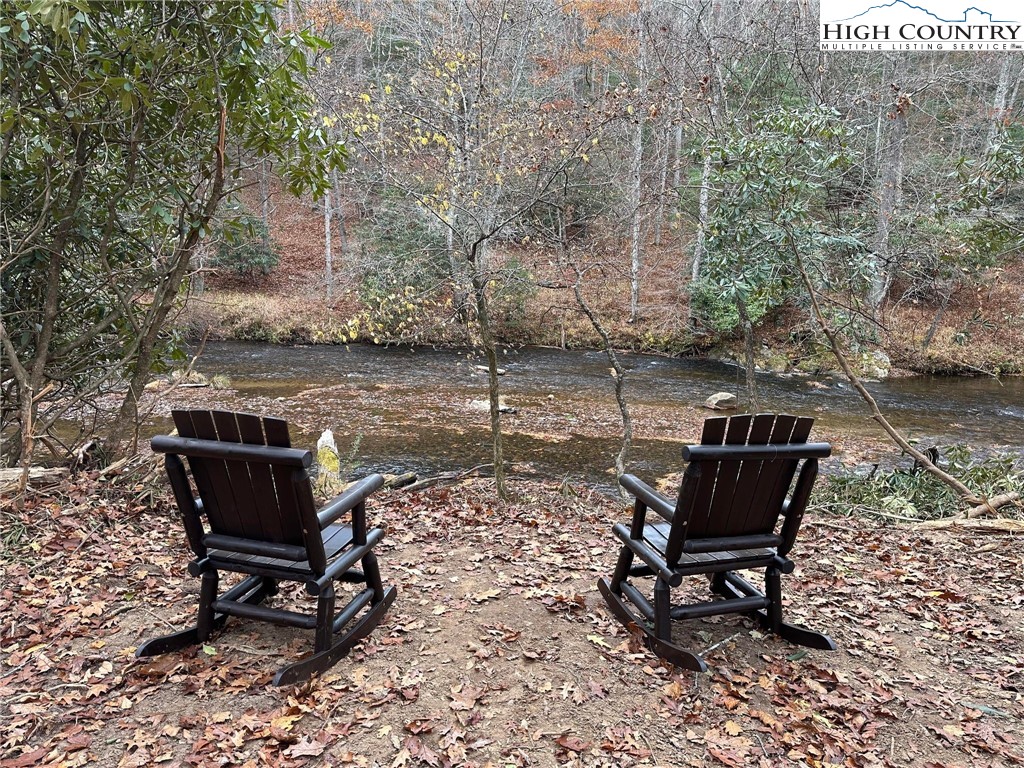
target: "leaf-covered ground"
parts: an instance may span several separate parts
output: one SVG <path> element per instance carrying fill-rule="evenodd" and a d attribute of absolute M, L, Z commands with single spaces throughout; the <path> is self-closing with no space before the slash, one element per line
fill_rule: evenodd
<path fill-rule="evenodd" d="M 184 573 L 188 557 L 180 527 L 165 499 L 138 501 L 82 477 L 56 494 L 32 497 L 22 516 L 5 511 L 0 608 L 0 765 L 17 766 L 659 766 L 956 766 L 1011 765 L 1024 762 L 1024 588 L 1019 540 L 882 527 L 860 519 L 808 517 L 796 553 L 799 569 L 785 581 L 789 618 L 829 632 L 841 647 L 837 653 L 807 651 L 757 632 L 746 618 L 728 617 L 677 624 L 675 640 L 706 653 L 712 672 L 702 676 L 665 667 L 611 620 L 595 587 L 616 556 L 609 526 L 628 514 L 622 504 L 598 495 L 563 497 L 554 486 L 518 480 L 516 502 L 499 510 L 486 480 L 414 493 L 395 491 L 375 496 L 371 514 L 389 531 L 380 553 L 385 580 L 398 585 L 399 599 L 373 636 L 321 679 L 300 688 L 276 689 L 268 685 L 275 669 L 309 650 L 312 633 L 235 619 L 204 648 L 138 661 L 132 654 L 142 640 L 191 622 L 198 584 Z"/>

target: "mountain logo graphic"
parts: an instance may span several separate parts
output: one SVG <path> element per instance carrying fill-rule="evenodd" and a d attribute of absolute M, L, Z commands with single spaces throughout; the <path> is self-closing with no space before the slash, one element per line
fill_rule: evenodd
<path fill-rule="evenodd" d="M 874 13 L 888 9 L 900 10 L 906 13 L 918 12 L 937 22 L 947 24 L 982 23 L 993 24 L 1002 24 L 1015 23 L 1016 19 L 993 18 L 993 12 L 984 10 L 975 6 L 965 7 L 962 11 L 959 18 L 947 18 L 925 7 L 903 0 L 894 0 L 888 3 L 872 5 L 861 12 L 852 16 L 830 20 L 836 22 L 872 21 L 866 17 Z M 848 7 L 846 3 L 841 4 Z"/>

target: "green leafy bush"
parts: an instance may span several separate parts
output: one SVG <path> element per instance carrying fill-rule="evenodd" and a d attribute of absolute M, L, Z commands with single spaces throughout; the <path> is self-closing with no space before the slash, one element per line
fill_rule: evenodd
<path fill-rule="evenodd" d="M 267 226 L 262 219 L 238 208 L 229 209 L 227 216 L 222 216 L 217 233 L 217 250 L 209 265 L 217 268 L 229 269 L 241 275 L 268 274 L 279 264 L 281 253 L 279 245 L 270 237 Z"/>
<path fill-rule="evenodd" d="M 722 286 L 708 279 L 701 279 L 689 284 L 691 314 L 700 324 L 716 333 L 727 335 L 737 331 L 740 325 L 740 318 L 736 303 Z M 747 298 L 747 307 L 752 323 L 757 324 L 765 317 L 769 309 L 769 295 L 767 291 L 755 288 Z"/>
<path fill-rule="evenodd" d="M 815 492 L 814 506 L 841 514 L 860 514 L 905 520 L 927 520 L 953 516 L 964 511 L 964 503 L 954 491 L 920 467 L 895 467 L 885 472 L 874 471 L 867 475 L 851 472 L 830 476 Z M 944 458 L 948 463 L 946 470 L 978 494 L 987 497 L 1014 491 L 1024 493 L 1024 462 L 1019 455 L 995 453 L 982 457 L 974 455 L 966 445 L 956 445 L 946 449 Z"/>

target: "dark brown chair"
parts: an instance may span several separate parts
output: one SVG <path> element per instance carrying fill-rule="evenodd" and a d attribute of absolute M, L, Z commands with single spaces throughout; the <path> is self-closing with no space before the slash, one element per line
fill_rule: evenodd
<path fill-rule="evenodd" d="M 623 543 L 612 579 L 602 578 L 598 586 L 614 616 L 627 627 L 638 626 L 642 640 L 656 655 L 676 665 L 698 671 L 707 671 L 701 656 L 672 643 L 672 621 L 728 613 L 749 613 L 763 628 L 795 643 L 818 649 L 835 650 L 835 644 L 828 636 L 782 621 L 781 574 L 792 574 L 795 565 L 789 558 L 818 470 L 818 459 L 831 455 L 829 443 L 806 443 L 814 419 L 786 415 L 760 414 L 706 419 L 700 444 L 683 447 L 683 458 L 688 461 L 675 504 L 632 475 L 624 475 L 619 482 L 636 497 L 631 527 L 618 523 L 612 530 Z M 671 589 L 680 586 L 685 576 L 710 575 L 712 592 L 726 599 L 674 606 L 671 600 Z M 740 569 L 765 569 L 765 593 L 737 573 Z M 636 577 L 653 577 L 653 601 L 633 584 Z M 653 510 L 661 519 L 648 523 L 647 510 Z M 799 465 L 799 473 L 791 495 L 786 499 Z"/>
<path fill-rule="evenodd" d="M 157 655 L 206 641 L 231 615 L 315 630 L 315 653 L 281 669 L 274 678 L 274 685 L 294 684 L 331 667 L 374 629 L 397 594 L 394 586 L 384 590 L 373 548 L 384 536 L 381 528 L 366 529 L 365 500 L 385 482 L 379 473 L 363 478 L 317 512 L 306 470 L 313 462 L 310 451 L 292 448 L 285 420 L 232 412 L 192 410 L 172 412 L 178 437 L 157 436 L 151 443 L 153 451 L 166 454 L 166 468 L 194 557 L 188 572 L 201 578 L 197 626 L 140 645 L 136 656 Z M 278 580 L 301 582 L 316 600 L 316 615 L 269 607 L 261 604 L 276 593 Z M 340 611 L 336 610 L 334 581 L 365 583 Z M 218 596 L 219 574 L 225 571 L 249 575 L 238 584 Z M 182 458 L 186 458 L 198 495 L 195 499 Z M 348 514 L 350 523 L 336 522 Z"/>

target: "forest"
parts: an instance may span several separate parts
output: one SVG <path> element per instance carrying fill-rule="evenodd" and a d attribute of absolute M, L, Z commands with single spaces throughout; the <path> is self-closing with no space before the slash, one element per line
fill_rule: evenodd
<path fill-rule="evenodd" d="M 1022 583 L 1024 304 L 1024 53 L 1017 51 L 832 51 L 819 42 L 822 14 L 811 0 L 11 0 L 0 12 L 3 99 L 0 105 L 0 575 L 0 679 L 3 765 L 477 766 L 536 765 L 1010 765 L 1024 762 Z M 210 441 L 214 428 L 235 443 L 255 424 L 235 412 L 266 416 L 263 450 L 304 462 L 321 515 L 380 471 L 387 479 L 351 517 L 368 516 L 390 600 L 362 566 L 374 628 L 313 679 L 277 688 L 271 672 L 311 650 L 306 632 L 236 618 L 210 636 L 186 649 L 135 658 L 153 636 L 190 625 L 209 590 L 202 536 L 226 545 L 202 473 L 190 462 L 206 529 L 190 527 L 191 494 L 174 485 L 173 453 L 149 439 Z M 754 445 L 808 444 L 776 534 L 765 566 L 765 594 L 740 577 L 709 574 L 712 593 L 766 610 L 724 619 L 679 608 L 665 640 L 658 591 L 674 580 L 631 515 L 672 517 L 700 495 L 700 455 L 744 442 L 758 469 L 725 459 L 706 493 L 737 483 L 726 509 L 768 498 L 755 479 L 772 464 Z M 278 574 L 238 601 L 245 619 L 326 607 L 313 582 L 277 593 Z M 782 570 L 787 615 L 830 636 L 808 651 L 780 629 L 770 580 Z M 729 394 L 731 433 L 715 438 L 713 399 Z M 256 469 L 232 498 L 261 507 Z M 629 597 L 639 575 L 657 577 L 655 600 Z M 724 533 L 678 545 L 708 553 Z M 278 418 L 291 424 L 291 443 L 270 437 Z M 316 622 L 316 657 L 332 641 Z M 292 554 L 307 532 L 274 545 Z M 644 565 L 622 566 L 630 545 Z"/>

